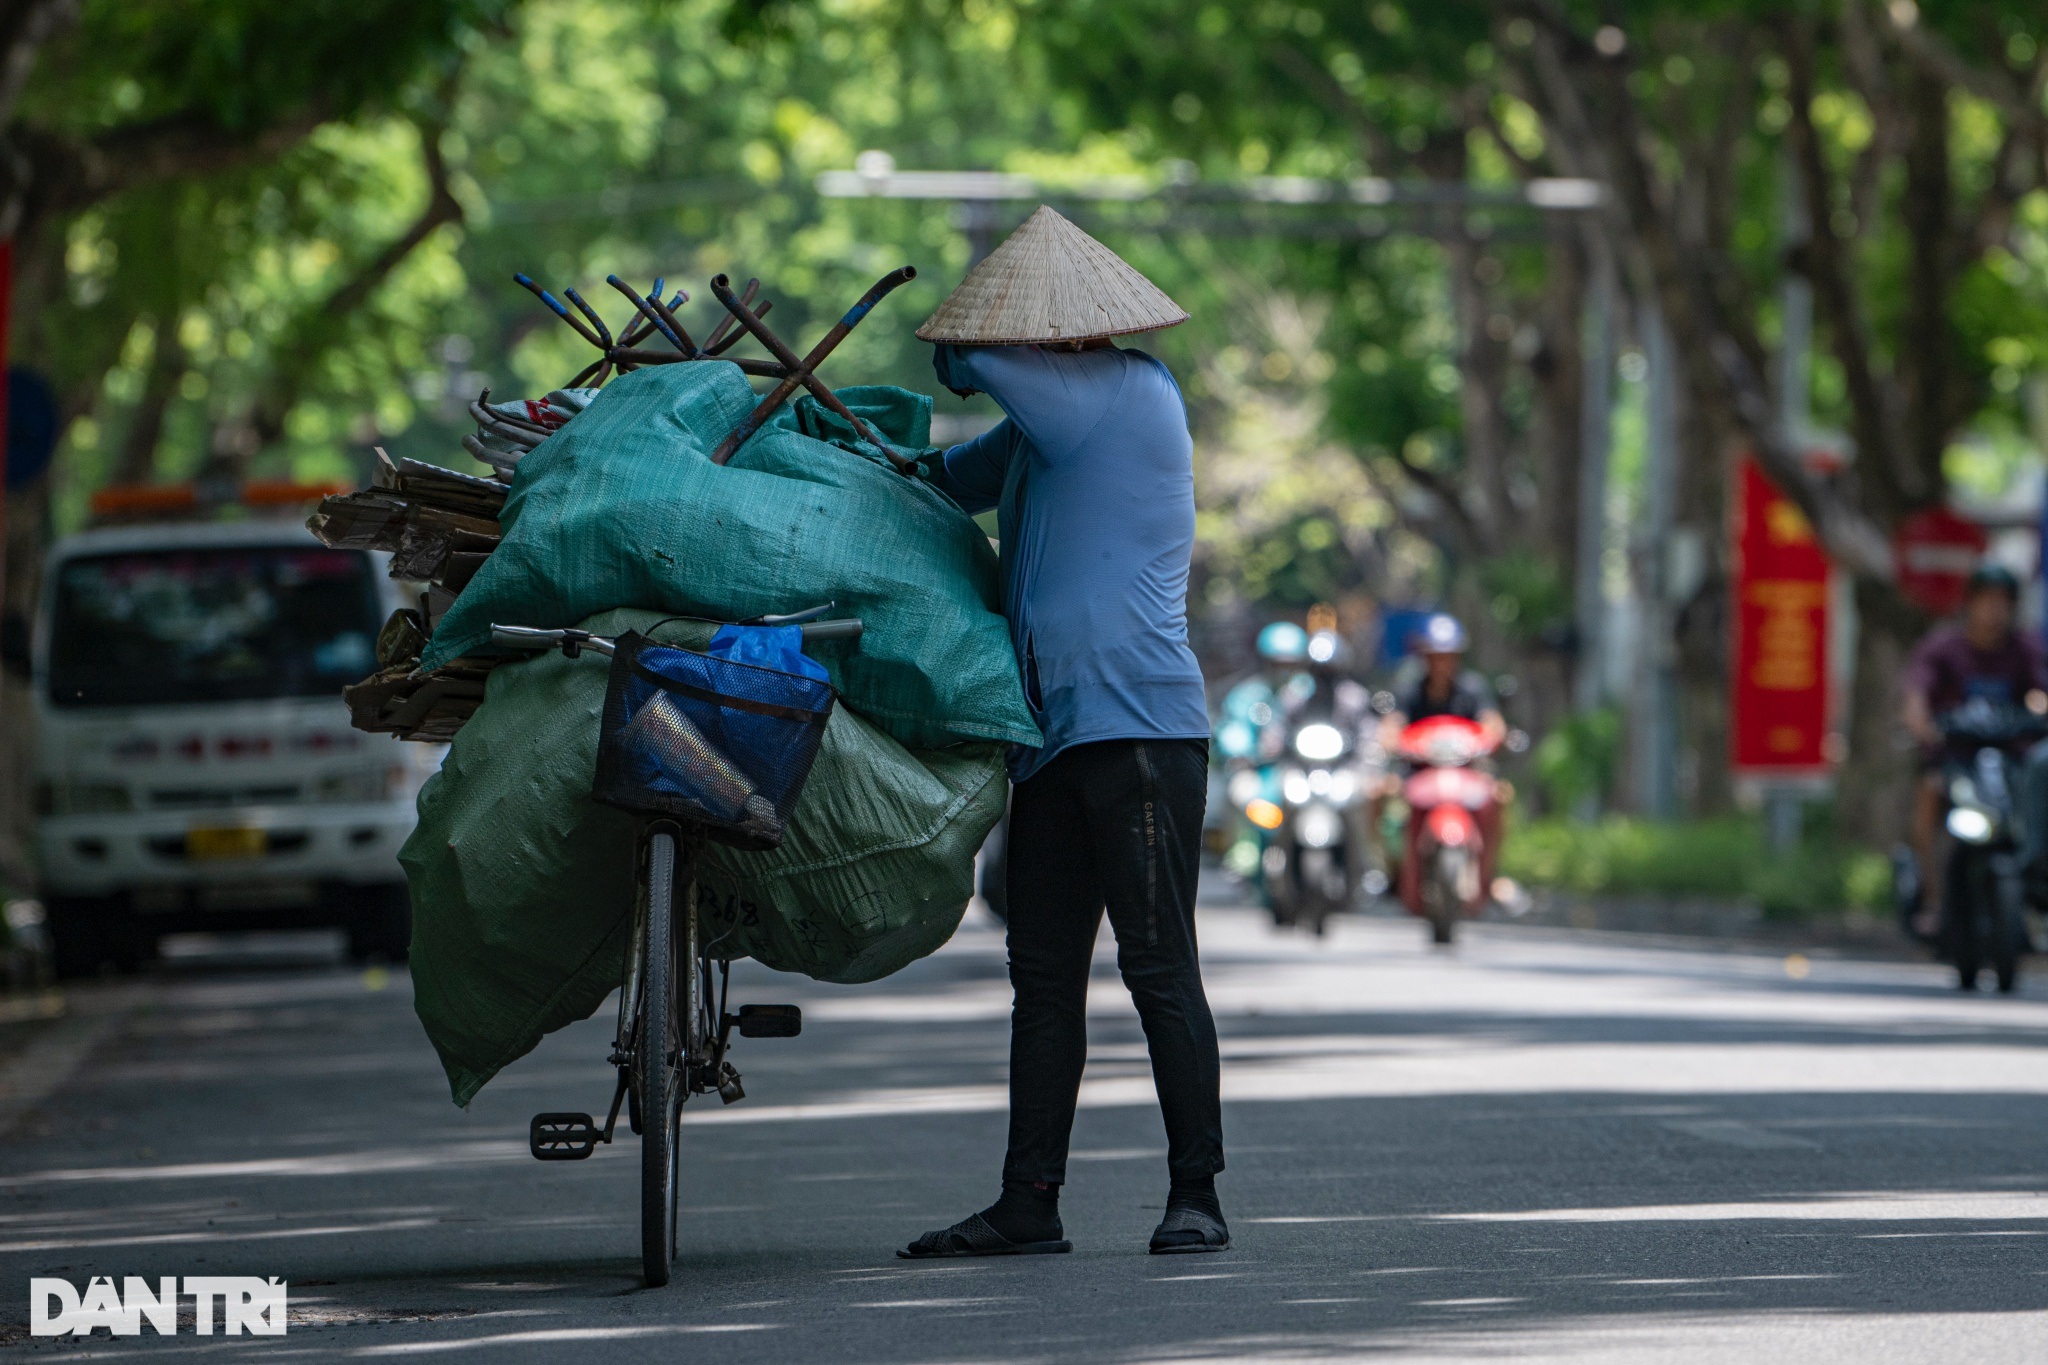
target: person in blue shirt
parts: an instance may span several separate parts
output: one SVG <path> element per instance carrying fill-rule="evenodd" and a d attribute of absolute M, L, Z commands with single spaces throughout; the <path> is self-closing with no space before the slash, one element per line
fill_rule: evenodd
<path fill-rule="evenodd" d="M 957 394 L 987 393 L 1006 415 L 988 434 L 944 452 L 928 474 L 969 513 L 997 510 L 1004 600 L 1027 700 L 1045 737 L 1042 748 L 1013 750 L 1007 886 L 1009 968 L 1014 991 L 1009 1139 L 1000 1200 L 951 1227 L 924 1234 L 898 1255 L 915 1258 L 1070 1251 L 1057 1210 L 1086 1052 L 1085 1015 L 1090 959 L 1105 906 L 1118 944 L 1118 965 L 1143 1022 L 1167 1133 L 1170 1186 L 1165 1215 L 1149 1242 L 1152 1253 L 1222 1251 L 1229 1242 L 1213 1179 L 1223 1168 L 1217 1036 L 1200 977 L 1193 911 L 1207 779 L 1209 728 L 1201 670 L 1187 642 L 1185 602 L 1195 523 L 1191 443 L 1181 391 L 1162 362 L 1110 338 L 1177 324 L 1187 315 L 1133 269 L 1051 209 L 1043 207 L 972 273 L 917 334 L 935 343 L 939 381 Z"/>

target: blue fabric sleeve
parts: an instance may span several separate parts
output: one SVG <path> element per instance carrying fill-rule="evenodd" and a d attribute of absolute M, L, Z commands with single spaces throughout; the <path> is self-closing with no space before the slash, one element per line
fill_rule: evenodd
<path fill-rule="evenodd" d="M 934 368 L 940 383 L 960 398 L 967 398 L 978 392 L 972 375 L 967 372 L 962 351 L 959 347 L 943 343 L 935 346 L 933 360 Z"/>
<path fill-rule="evenodd" d="M 971 515 L 991 509 L 999 503 L 1010 462 L 1020 437 L 1014 424 L 1006 419 L 971 441 L 949 448 L 933 470 L 932 485 L 950 497 Z"/>
<path fill-rule="evenodd" d="M 940 347 L 945 354 L 937 363 L 944 383 L 988 394 L 999 405 L 1042 459 L 1055 465 L 1076 451 L 1109 411 L 1121 394 L 1129 363 L 1124 354 L 1113 349 L 1076 353 L 1054 353 L 1037 346 Z"/>

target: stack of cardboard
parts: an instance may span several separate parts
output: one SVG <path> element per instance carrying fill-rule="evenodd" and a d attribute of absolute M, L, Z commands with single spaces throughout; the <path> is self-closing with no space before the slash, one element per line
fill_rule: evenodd
<path fill-rule="evenodd" d="M 418 606 L 400 609 L 386 622 L 377 642 L 378 672 L 343 692 L 355 728 L 419 741 L 447 742 L 483 701 L 485 679 L 499 658 L 473 655 L 428 672 L 417 668 L 434 623 L 500 542 L 499 514 L 508 491 L 506 484 L 405 459 L 393 464 L 382 449 L 371 489 L 325 498 L 307 524 L 328 546 L 390 552 L 392 578 L 422 585 Z"/>

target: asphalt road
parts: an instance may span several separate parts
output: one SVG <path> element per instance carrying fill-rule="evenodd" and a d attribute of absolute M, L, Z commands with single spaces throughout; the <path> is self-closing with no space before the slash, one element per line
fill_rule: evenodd
<path fill-rule="evenodd" d="M 999 935 L 977 917 L 943 953 L 871 988 L 831 988 L 747 970 L 743 998 L 803 1004 L 804 1036 L 740 1044 L 750 1098 L 729 1110 L 696 1102 L 686 1114 L 686 1252 L 671 1288 L 638 1288 L 636 1164 L 630 1149 L 544 1166 L 525 1154 L 525 1120 L 536 1109 L 599 1108 L 610 1092 L 604 1017 L 552 1037 L 462 1111 L 453 1107 L 399 976 L 250 959 L 185 962 L 142 984 L 79 996 L 69 1042 L 43 1048 L 58 1085 L 0 1139 L 0 1355 L 194 1353 L 528 1361 L 960 1362 L 1216 1360 L 2023 1361 L 2048 1355 L 2047 973 L 2019 999 L 1959 998 L 1936 967 L 1676 950 L 1563 931 L 1482 925 L 1445 954 L 1406 921 L 1348 921 L 1324 943 L 1278 935 L 1245 909 L 1203 911 L 1204 958 L 1224 1040 L 1229 1170 L 1219 1183 L 1237 1246 L 1219 1257 L 1152 1258 L 1143 1249 L 1164 1194 L 1163 1142 L 1136 1022 L 1105 954 L 1098 962 L 1093 1050 L 1064 1207 L 1073 1256 L 904 1265 L 891 1250 L 992 1198 L 1001 1154 L 1007 1001 Z M 24 1336 L 28 1277 L 253 1273 L 291 1281 L 289 1337 L 57 1342 Z"/>

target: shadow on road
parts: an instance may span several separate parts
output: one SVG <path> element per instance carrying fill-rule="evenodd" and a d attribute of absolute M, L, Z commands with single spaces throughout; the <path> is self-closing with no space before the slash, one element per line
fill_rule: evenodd
<path fill-rule="evenodd" d="M 1220 1182 L 1238 1245 L 1222 1257 L 1148 1258 L 1142 1249 L 1164 1195 L 1163 1142 L 1136 1020 L 1101 982 L 1066 1198 L 1073 1256 L 906 1266 L 890 1250 L 987 1202 L 1003 1142 L 1007 1019 L 999 947 L 984 933 L 869 991 L 832 990 L 744 970 L 745 998 L 797 998 L 813 1020 L 801 1040 L 746 1045 L 749 1101 L 686 1116 L 685 1256 L 670 1290 L 636 1289 L 636 1173 L 630 1150 L 544 1167 L 524 1154 L 525 1117 L 538 1108 L 602 1107 L 606 1014 L 553 1037 L 458 1112 L 417 1029 L 403 976 L 335 969 L 177 973 L 27 1126 L 0 1144 L 0 1259 L 13 1277 L 244 1273 L 291 1279 L 297 1344 L 316 1352 L 644 1359 L 652 1346 L 713 1360 L 951 1361 L 1549 1357 L 1919 1359 L 1942 1343 L 1959 1358 L 2000 1359 L 2048 1314 L 2048 1277 L 2035 1272 L 2048 1219 L 2038 1135 L 2048 1124 L 2048 1004 L 1959 1000 L 1926 988 L 1933 969 L 1851 963 L 1790 983 L 1771 960 L 1517 941 L 1508 930 L 1441 957 L 1374 925 L 1323 950 L 1290 947 L 1227 919 L 1206 948 L 1225 1046 L 1231 1169 Z"/>

